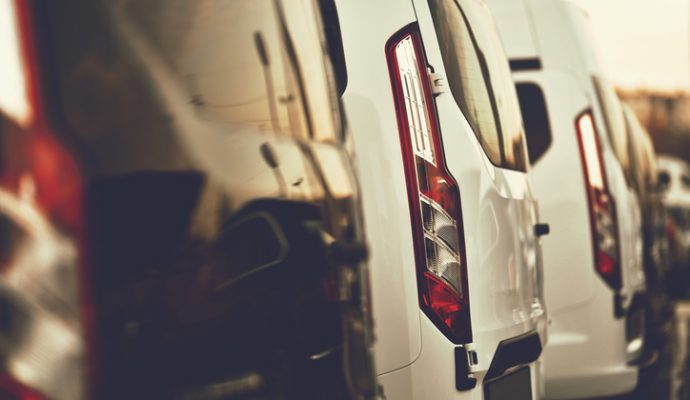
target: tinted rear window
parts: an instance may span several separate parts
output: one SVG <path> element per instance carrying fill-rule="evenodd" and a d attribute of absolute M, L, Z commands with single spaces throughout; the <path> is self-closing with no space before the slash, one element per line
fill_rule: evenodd
<path fill-rule="evenodd" d="M 668 189 L 671 183 L 671 177 L 670 175 L 667 171 L 661 170 L 658 175 L 658 180 L 660 189 L 664 190 Z"/>
<path fill-rule="evenodd" d="M 500 165 L 502 161 L 502 153 L 498 127 L 492 101 L 489 95 L 484 75 L 485 63 L 481 61 L 470 29 L 459 9 L 455 3 L 448 1 L 430 0 L 430 5 L 449 82 L 452 93 L 458 105 L 472 127 L 489 159 L 495 164 Z"/>
<path fill-rule="evenodd" d="M 489 159 L 499 167 L 525 171 L 527 167 L 527 158 L 522 121 L 508 62 L 490 13 L 478 4 L 470 4 L 466 6 L 460 1 L 429 0 L 430 7 L 451 91 L 458 105 L 472 127 Z"/>
<path fill-rule="evenodd" d="M 626 125 L 629 133 L 628 140 L 630 160 L 631 167 L 636 186 L 640 193 L 645 195 L 656 185 L 657 175 L 655 164 L 654 148 L 652 143 L 646 130 L 640 123 L 632 109 L 625 105 Z"/>
<path fill-rule="evenodd" d="M 521 83 L 516 85 L 522 116 L 524 123 L 530 162 L 533 164 L 542 157 L 551 144 L 552 140 L 552 136 L 545 99 L 542 90 L 538 85 L 531 83 Z"/>
<path fill-rule="evenodd" d="M 622 106 L 618 97 L 612 85 L 607 81 L 600 77 L 592 77 L 599 102 L 601 105 L 607 132 L 615 154 L 622 167 L 629 185 L 632 181 L 632 174 L 628 150 L 628 141 L 627 128 Z"/>

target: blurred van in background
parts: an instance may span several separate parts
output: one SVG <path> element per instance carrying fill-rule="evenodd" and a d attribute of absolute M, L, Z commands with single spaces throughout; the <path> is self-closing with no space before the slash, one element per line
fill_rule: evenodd
<path fill-rule="evenodd" d="M 507 52 L 521 105 L 536 195 L 540 202 L 543 218 L 551 224 L 552 234 L 544 244 L 545 290 L 550 319 L 549 340 L 544 356 L 546 398 L 596 397 L 626 393 L 634 390 L 638 379 L 638 368 L 635 364 L 644 351 L 644 304 L 639 295 L 645 288 L 642 253 L 641 211 L 634 187 L 628 148 L 626 128 L 620 102 L 595 52 L 596 42 L 591 36 L 587 14 L 570 0 L 486 0 L 493 12 Z"/>
<path fill-rule="evenodd" d="M 645 326 L 645 357 L 640 366 L 640 384 L 635 392 L 639 398 L 669 398 L 669 393 L 672 361 L 677 350 L 673 348 L 674 324 L 674 311 L 668 292 L 670 285 L 675 287 L 675 282 L 679 277 L 671 269 L 671 256 L 667 234 L 667 215 L 662 199 L 658 178 L 658 165 L 653 143 L 648 132 L 641 124 L 633 111 L 628 105 L 623 105 L 628 134 L 628 142 L 633 175 L 633 182 L 641 205 L 644 262 L 647 292 L 645 298 L 646 321 Z"/>
<path fill-rule="evenodd" d="M 647 287 L 651 288 L 662 282 L 669 263 L 668 245 L 665 229 L 665 218 L 666 214 L 659 183 L 659 170 L 653 143 L 647 131 L 641 124 L 630 106 L 624 105 L 624 111 L 629 140 L 629 149 L 633 182 L 640 204 L 642 218 L 643 246 L 643 253 Z"/>
<path fill-rule="evenodd" d="M 659 183 L 662 197 L 668 216 L 666 230 L 671 253 L 671 279 L 669 279 L 669 288 L 674 296 L 686 296 L 690 285 L 690 165 L 682 159 L 667 155 L 658 156 Z"/>
<path fill-rule="evenodd" d="M 0 69 L 0 307 L 3 321 L 0 325 L 0 399 L 373 399 L 377 387 L 369 351 L 373 340 L 358 189 L 318 4 L 313 1 L 244 0 L 229 2 L 71 0 L 56 2 L 0 1 L 0 51 L 5 68 Z"/>

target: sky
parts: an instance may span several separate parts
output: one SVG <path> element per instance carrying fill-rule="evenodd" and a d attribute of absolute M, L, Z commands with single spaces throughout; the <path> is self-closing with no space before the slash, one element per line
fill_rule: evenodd
<path fill-rule="evenodd" d="M 600 39 L 600 52 L 608 66 L 612 81 L 622 89 L 634 89 L 641 88 L 662 91 L 690 91 L 690 0 L 576 0 L 589 12 L 595 33 Z"/>

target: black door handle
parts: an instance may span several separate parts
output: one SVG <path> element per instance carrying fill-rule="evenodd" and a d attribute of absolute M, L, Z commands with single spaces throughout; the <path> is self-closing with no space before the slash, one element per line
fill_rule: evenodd
<path fill-rule="evenodd" d="M 538 223 L 534 225 L 534 231 L 536 236 L 539 237 L 550 234 L 550 228 L 549 224 L 545 223 Z"/>

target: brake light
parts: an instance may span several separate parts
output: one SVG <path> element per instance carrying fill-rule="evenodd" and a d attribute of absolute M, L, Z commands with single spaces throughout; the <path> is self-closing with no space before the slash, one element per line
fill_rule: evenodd
<path fill-rule="evenodd" d="M 665 229 L 666 236 L 669 243 L 673 244 L 676 242 L 677 238 L 677 229 L 675 225 L 671 220 L 667 218 Z"/>
<path fill-rule="evenodd" d="M 81 180 L 77 165 L 70 155 L 49 132 L 34 132 L 29 143 L 27 157 L 30 161 L 31 169 L 31 175 L 36 185 L 36 201 L 38 205 L 49 217 L 54 223 L 62 228 L 76 233 L 81 230 Z"/>
<path fill-rule="evenodd" d="M 5 292 L 21 299 L 17 304 L 25 309 L 4 311 L 24 312 L 31 321 L 31 330 L 25 334 L 21 348 L 2 349 L 3 366 L 0 372 L 0 397 L 27 399 L 51 398 L 87 398 L 87 356 L 92 354 L 89 342 L 91 315 L 84 265 L 84 244 L 82 194 L 82 179 L 77 163 L 55 134 L 56 130 L 47 114 L 41 78 L 31 2 L 22 0 L 2 2 L 0 9 L 0 22 L 9 22 L 0 33 L 0 49 L 9 68 L 0 68 L 0 83 L 14 80 L 11 91 L 0 91 L 0 123 L 4 124 L 0 186 L 4 206 L 17 212 L 12 217 L 30 227 L 36 243 L 26 252 L 32 252 L 29 262 L 13 263 L 0 274 L 0 282 Z"/>
<path fill-rule="evenodd" d="M 472 341 L 468 285 L 459 190 L 458 185 L 446 168 L 434 103 L 427 71 L 427 65 L 418 28 L 413 24 L 403 30 L 389 41 L 386 48 L 397 112 L 397 117 L 405 170 L 410 208 L 418 283 L 419 299 L 421 308 L 444 334 L 455 343 L 468 343 Z"/>
<path fill-rule="evenodd" d="M 620 289 L 622 284 L 615 203 L 608 190 L 605 172 L 605 166 L 603 161 L 598 136 L 590 110 L 579 116 L 576 121 L 576 125 L 589 203 L 594 253 L 596 270 L 608 286 L 615 290 Z"/>
<path fill-rule="evenodd" d="M 6 375 L 0 375 L 0 398 L 6 400 L 43 400 L 44 397 L 25 386 L 14 379 Z"/>

